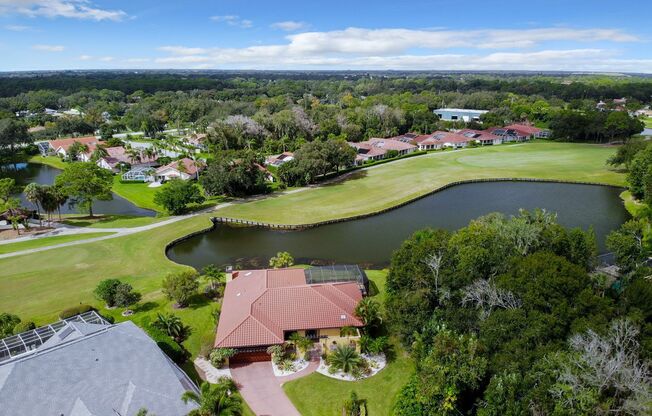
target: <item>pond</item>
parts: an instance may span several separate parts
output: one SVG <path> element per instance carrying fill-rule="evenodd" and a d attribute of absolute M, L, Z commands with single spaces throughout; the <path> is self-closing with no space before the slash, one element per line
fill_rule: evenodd
<path fill-rule="evenodd" d="M 55 177 L 62 171 L 47 165 L 31 163 L 19 163 L 15 165 L 4 165 L 0 171 L 0 177 L 13 177 L 18 185 L 26 185 L 32 182 L 45 185 L 50 185 L 54 183 Z M 99 214 L 114 214 L 140 216 L 154 216 L 157 214 L 153 211 L 137 207 L 129 201 L 113 193 L 113 200 L 107 201 L 96 201 L 93 205 L 93 212 Z M 62 214 L 75 213 L 79 212 L 76 208 L 65 204 L 61 210 Z M 30 208 L 34 208 L 32 204 L 26 200 L 23 194 L 15 195 L 23 201 L 23 205 Z"/>
<path fill-rule="evenodd" d="M 391 211 L 375 216 L 298 231 L 284 231 L 253 227 L 217 225 L 212 231 L 192 237 L 170 248 L 167 254 L 172 261 L 200 268 L 211 263 L 222 265 L 239 265 L 243 267 L 266 267 L 269 258 L 279 251 L 289 251 L 298 263 L 352 263 L 372 267 L 386 266 L 394 250 L 416 230 L 429 227 L 453 230 L 466 226 L 470 220 L 492 212 L 500 212 L 507 215 L 518 214 L 520 207 L 529 210 L 540 208 L 557 213 L 559 223 L 568 227 L 595 228 L 601 253 L 605 251 L 604 242 L 606 235 L 628 219 L 629 215 L 619 197 L 620 189 L 602 186 L 532 182 L 482 182 L 452 187 Z"/>

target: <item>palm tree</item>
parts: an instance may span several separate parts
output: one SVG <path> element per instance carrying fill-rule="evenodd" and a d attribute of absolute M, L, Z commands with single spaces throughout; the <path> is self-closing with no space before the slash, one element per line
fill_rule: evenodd
<path fill-rule="evenodd" d="M 52 219 L 52 213 L 58 209 L 58 202 L 54 194 L 53 187 L 51 186 L 44 186 L 41 191 L 40 200 L 41 205 L 47 213 L 48 217 L 48 221 L 51 225 Z"/>
<path fill-rule="evenodd" d="M 380 314 L 380 305 L 374 299 L 369 297 L 364 297 L 366 298 L 361 299 L 355 309 L 355 315 L 362 320 L 364 324 L 366 329 L 371 328 L 382 322 L 382 318 Z"/>
<path fill-rule="evenodd" d="M 343 372 L 349 374 L 362 365 L 363 360 L 354 347 L 349 345 L 338 345 L 335 351 L 332 352 L 328 357 L 328 363 L 335 369 Z"/>
<path fill-rule="evenodd" d="M 42 226 L 42 222 L 40 212 L 41 206 L 40 202 L 43 193 L 41 185 L 34 183 L 29 183 L 24 189 L 24 193 L 25 197 L 28 201 L 36 206 L 37 212 L 39 219 L 39 225 Z"/>
<path fill-rule="evenodd" d="M 218 285 L 224 283 L 226 279 L 225 273 L 219 269 L 215 264 L 210 264 L 205 267 L 202 270 L 203 277 L 209 282 L 210 289 L 214 292 L 217 289 Z"/>
<path fill-rule="evenodd" d="M 181 398 L 184 403 L 193 402 L 199 407 L 191 411 L 188 416 L 242 416 L 242 400 L 238 395 L 234 394 L 237 390 L 235 383 L 231 379 L 223 377 L 219 381 L 215 386 L 208 383 L 202 383 L 200 387 L 200 392 L 186 391 Z"/>
<path fill-rule="evenodd" d="M 108 156 L 108 152 L 104 146 L 101 145 L 97 145 L 93 152 L 92 151 L 91 160 L 95 162 L 103 158 Z"/>
<path fill-rule="evenodd" d="M 136 149 L 132 148 L 130 148 L 126 150 L 126 153 L 130 160 L 131 160 L 132 164 L 136 162 L 137 161 L 141 161 L 141 156 L 140 152 Z"/>
<path fill-rule="evenodd" d="M 182 342 L 187 336 L 189 331 L 189 327 L 185 326 L 179 317 L 173 314 L 165 314 L 157 313 L 157 320 L 153 324 L 155 327 L 164 331 L 178 343 Z"/>
<path fill-rule="evenodd" d="M 51 187 L 51 192 L 54 199 L 57 205 L 57 209 L 60 222 L 62 218 L 61 215 L 61 207 L 65 204 L 68 199 L 68 195 L 65 192 L 61 186 L 55 185 Z"/>

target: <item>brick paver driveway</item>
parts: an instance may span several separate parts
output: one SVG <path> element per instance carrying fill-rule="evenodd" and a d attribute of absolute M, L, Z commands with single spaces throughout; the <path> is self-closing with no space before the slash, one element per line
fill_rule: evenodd
<path fill-rule="evenodd" d="M 253 363 L 231 366 L 231 373 L 234 380 L 239 386 L 241 394 L 256 415 L 261 416 L 301 416 L 286 395 L 281 387 L 282 379 L 275 377 L 273 373 L 271 362 L 256 362 Z"/>

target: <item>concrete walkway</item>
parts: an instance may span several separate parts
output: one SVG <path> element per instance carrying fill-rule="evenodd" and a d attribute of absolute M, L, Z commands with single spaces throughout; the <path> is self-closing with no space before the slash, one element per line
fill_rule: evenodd
<path fill-rule="evenodd" d="M 0 255 L 0 259 L 34 253 L 64 247 L 116 238 L 161 227 L 194 216 L 218 210 L 225 207 L 265 199 L 271 196 L 277 196 L 302 192 L 330 184 L 346 180 L 350 176 L 361 171 L 381 168 L 385 164 L 381 164 L 364 168 L 315 184 L 304 187 L 282 192 L 265 195 L 260 195 L 227 202 L 187 215 L 173 217 L 163 221 L 139 227 L 125 228 L 101 228 L 75 227 L 59 223 L 55 230 L 46 233 L 18 238 L 10 240 L 0 241 L 0 245 L 59 235 L 77 235 L 86 233 L 107 232 L 114 233 L 106 236 L 79 240 L 37 248 L 19 251 Z M 451 152 L 437 151 L 414 157 L 416 158 L 436 158 Z M 408 163 L 415 158 L 404 158 L 395 161 L 387 162 L 393 164 Z M 480 149 L 482 147 L 453 150 L 455 152 L 465 152 Z M 512 144 L 512 146 L 522 146 L 526 143 Z"/>
<path fill-rule="evenodd" d="M 254 413 L 259 416 L 301 416 L 297 410 L 285 394 L 281 386 L 280 378 L 274 376 L 271 362 L 268 361 L 264 362 L 258 362 L 231 366 L 231 373 L 234 380 L 236 382 L 243 397 Z"/>

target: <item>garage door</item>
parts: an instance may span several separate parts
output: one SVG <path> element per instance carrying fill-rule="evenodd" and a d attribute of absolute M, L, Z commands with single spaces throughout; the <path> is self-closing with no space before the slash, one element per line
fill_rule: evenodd
<path fill-rule="evenodd" d="M 229 362 L 233 364 L 244 363 L 258 362 L 265 361 L 270 361 L 272 356 L 264 351 L 257 351 L 255 352 L 242 352 L 235 355 L 229 359 Z"/>

